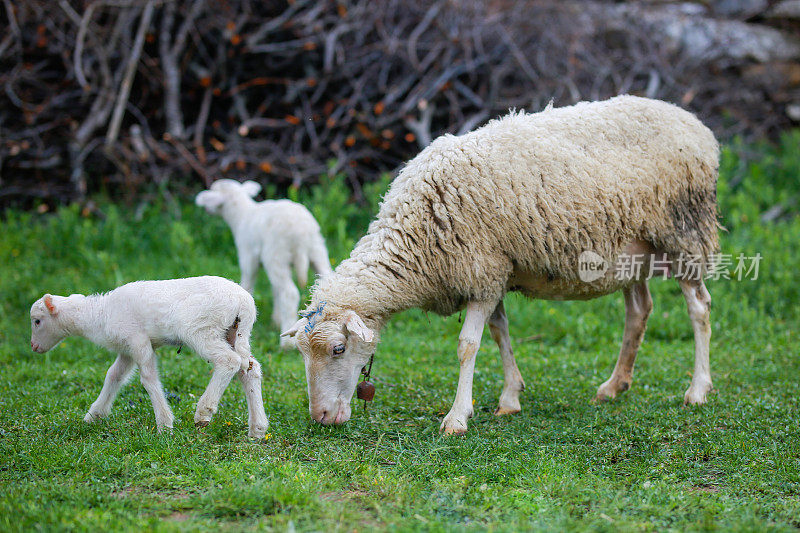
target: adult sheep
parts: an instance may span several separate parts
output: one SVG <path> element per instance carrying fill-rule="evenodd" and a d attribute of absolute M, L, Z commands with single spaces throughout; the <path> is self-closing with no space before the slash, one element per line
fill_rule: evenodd
<path fill-rule="evenodd" d="M 646 279 L 651 257 L 665 256 L 684 294 L 695 336 L 695 365 L 691 384 L 684 398 L 686 404 L 703 404 L 712 385 L 708 362 L 710 333 L 709 295 L 701 279 L 718 247 L 716 204 L 718 145 L 712 133 L 694 115 L 665 102 L 630 96 L 619 96 L 603 102 L 587 102 L 534 114 L 512 113 L 466 135 L 439 137 L 403 168 L 386 195 L 376 218 L 349 257 L 328 278 L 318 281 L 305 314 L 285 335 L 294 336 L 305 360 L 311 417 L 322 424 L 343 423 L 350 418 L 350 401 L 361 370 L 375 352 L 379 331 L 394 313 L 416 307 L 446 315 L 466 309 L 458 346 L 460 372 L 455 401 L 440 428 L 448 434 L 463 433 L 472 414 L 472 383 L 475 360 L 486 321 L 502 355 L 505 382 L 496 414 L 519 412 L 519 393 L 525 387 L 512 353 L 502 297 L 513 289 L 537 299 L 590 299 L 621 290 L 625 296 L 626 314 L 623 343 L 612 377 L 598 388 L 598 399 L 611 398 L 630 387 L 635 359 L 652 305 Z M 612 267 L 593 281 L 581 281 L 578 257 L 587 250 L 596 253 L 613 266 L 634 254 L 644 254 L 641 268 L 621 272 Z M 681 268 L 688 257 L 698 268 Z"/>

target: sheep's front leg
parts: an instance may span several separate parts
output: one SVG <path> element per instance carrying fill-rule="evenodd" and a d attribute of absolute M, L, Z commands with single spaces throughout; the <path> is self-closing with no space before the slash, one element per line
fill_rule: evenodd
<path fill-rule="evenodd" d="M 92 405 L 84 418 L 84 422 L 91 423 L 108 416 L 113 402 L 123 384 L 127 381 L 134 367 L 134 363 L 132 359 L 126 355 L 120 354 L 108 370 L 105 379 L 103 387 L 98 397 Z"/>
<path fill-rule="evenodd" d="M 264 437 L 268 428 L 268 422 L 263 405 L 262 390 L 262 373 L 260 364 L 254 358 L 250 357 L 249 360 L 250 364 L 247 371 L 240 370 L 238 376 L 246 397 L 248 409 L 248 424 L 249 430 L 248 434 L 252 438 L 260 439 Z"/>
<path fill-rule="evenodd" d="M 262 258 L 262 262 L 271 284 L 274 303 L 272 318 L 275 323 L 283 331 L 290 329 L 297 319 L 297 315 L 300 298 L 300 294 L 292 279 L 291 268 L 289 258 L 284 256 L 286 254 L 276 254 L 272 256 L 264 254 Z M 280 345 L 282 349 L 287 349 L 295 346 L 293 337 L 280 337 Z"/>
<path fill-rule="evenodd" d="M 498 415 L 512 414 L 520 411 L 519 394 L 526 387 L 518 368 L 512 351 L 507 318 L 502 300 L 497 306 L 489 320 L 490 332 L 499 349 L 501 355 L 504 373 L 504 387 L 499 400 L 499 405 L 493 414 Z"/>
<path fill-rule="evenodd" d="M 204 427 L 208 425 L 213 416 L 217 411 L 220 399 L 236 372 L 240 370 L 242 360 L 240 355 L 229 348 L 226 342 L 208 346 L 206 353 L 200 353 L 201 357 L 212 362 L 214 368 L 211 379 L 205 391 L 198 401 L 197 407 L 194 419 L 196 427 Z"/>
<path fill-rule="evenodd" d="M 710 320 L 710 296 L 702 280 L 679 280 L 680 286 L 687 304 L 688 311 L 693 327 L 695 342 L 695 356 L 694 369 L 691 384 L 684 397 L 684 404 L 697 405 L 706 403 L 706 395 L 712 388 L 709 358 L 711 329 Z"/>
<path fill-rule="evenodd" d="M 446 434 L 451 435 L 464 434 L 467 429 L 467 420 L 473 415 L 472 396 L 472 387 L 475 361 L 480 345 L 483 329 L 489 316 L 496 307 L 496 303 L 487 304 L 486 302 L 470 302 L 467 306 L 464 321 L 459 339 L 458 354 L 460 365 L 459 378 L 455 400 L 451 409 L 444 419 L 440 429 Z"/>
<path fill-rule="evenodd" d="M 163 388 L 158 373 L 156 362 L 156 355 L 148 339 L 148 342 L 137 350 L 137 357 L 135 357 L 140 368 L 140 379 L 150 398 L 154 410 L 158 431 L 160 432 L 166 429 L 171 430 L 173 426 L 174 417 L 164 395 Z"/>
<path fill-rule="evenodd" d="M 603 401 L 615 398 L 617 393 L 628 390 L 632 382 L 632 374 L 635 360 L 645 332 L 647 321 L 652 310 L 652 299 L 646 281 L 640 281 L 624 289 L 625 307 L 625 324 L 622 344 L 617 362 L 610 378 L 599 387 L 595 399 L 597 401 Z"/>

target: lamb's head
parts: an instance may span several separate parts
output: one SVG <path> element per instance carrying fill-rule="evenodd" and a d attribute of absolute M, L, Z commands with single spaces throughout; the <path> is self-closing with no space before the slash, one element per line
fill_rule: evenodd
<path fill-rule="evenodd" d="M 374 353 L 377 343 L 377 336 L 374 328 L 369 327 L 356 311 L 329 306 L 322 302 L 309 308 L 298 322 L 282 335 L 294 337 L 304 359 L 308 389 L 310 414 L 315 421 L 326 425 L 343 423 L 350 419 L 351 413 L 350 403 L 362 370 Z"/>
<path fill-rule="evenodd" d="M 30 311 L 31 325 L 31 346 L 34 351 L 38 353 L 44 353 L 51 349 L 64 339 L 68 334 L 60 315 L 61 305 L 66 298 L 52 295 L 46 294 L 33 304 Z"/>
<path fill-rule="evenodd" d="M 227 179 L 221 179 L 214 182 L 208 190 L 200 192 L 196 197 L 195 201 L 196 205 L 203 207 L 211 214 L 221 214 L 223 207 L 227 204 L 234 206 L 238 202 L 247 201 L 255 197 L 261 189 L 260 184 L 249 180 L 241 183 L 235 180 Z"/>

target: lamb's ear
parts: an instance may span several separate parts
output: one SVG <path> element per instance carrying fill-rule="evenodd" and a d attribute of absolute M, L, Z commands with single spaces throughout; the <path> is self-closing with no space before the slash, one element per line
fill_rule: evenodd
<path fill-rule="evenodd" d="M 196 205 L 206 208 L 208 210 L 216 210 L 224 203 L 225 197 L 221 192 L 207 190 L 199 193 L 196 197 L 195 201 Z"/>
<path fill-rule="evenodd" d="M 308 320 L 307 318 L 301 318 L 289 329 L 279 335 L 282 337 L 286 336 L 289 337 L 293 337 L 307 324 Z"/>
<path fill-rule="evenodd" d="M 261 190 L 261 185 L 255 181 L 249 180 L 241 184 L 243 191 L 251 197 L 255 197 Z"/>
<path fill-rule="evenodd" d="M 52 316 L 55 316 L 58 312 L 52 300 L 52 296 L 49 294 L 45 294 L 47 295 L 44 295 L 43 299 L 45 306 L 49 312 Z"/>
<path fill-rule="evenodd" d="M 366 325 L 358 314 L 352 310 L 348 310 L 345 314 L 345 326 L 348 331 L 356 335 L 366 342 L 371 342 L 374 338 L 374 331 L 368 327 Z"/>

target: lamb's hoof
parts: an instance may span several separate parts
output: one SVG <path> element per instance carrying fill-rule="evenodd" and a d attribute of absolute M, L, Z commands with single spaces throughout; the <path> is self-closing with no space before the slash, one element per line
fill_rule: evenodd
<path fill-rule="evenodd" d="M 264 439 L 268 426 L 257 426 L 255 427 L 249 428 L 248 434 L 249 438 L 259 440 Z"/>
<path fill-rule="evenodd" d="M 206 420 L 198 420 L 200 421 L 195 421 L 195 427 L 197 428 L 201 428 L 206 427 L 209 425 L 210 421 Z"/>
<path fill-rule="evenodd" d="M 87 412 L 83 419 L 85 423 L 90 424 L 92 424 L 98 422 L 103 418 L 101 415 L 97 414 L 92 414 L 91 412 Z"/>
<path fill-rule="evenodd" d="M 514 414 L 519 413 L 522 409 L 518 406 L 516 407 L 500 406 L 492 413 L 496 416 L 500 416 Z"/>

